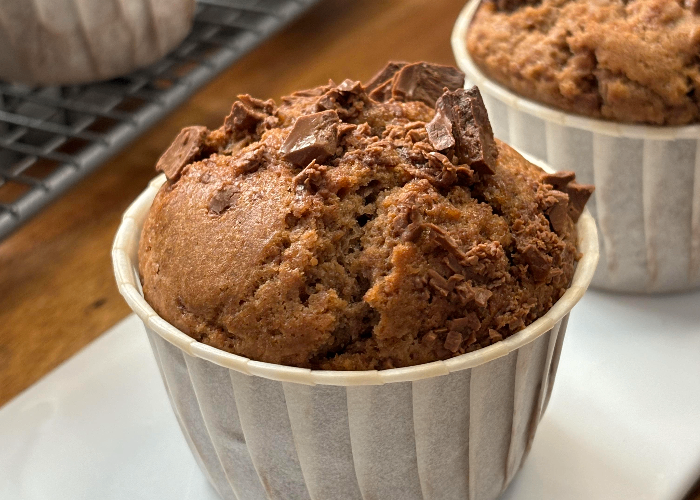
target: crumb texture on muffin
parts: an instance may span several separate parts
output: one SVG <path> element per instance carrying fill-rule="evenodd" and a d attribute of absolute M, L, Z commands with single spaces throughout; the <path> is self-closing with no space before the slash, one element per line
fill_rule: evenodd
<path fill-rule="evenodd" d="M 183 131 L 157 165 L 169 178 L 156 197 L 143 229 L 138 255 L 145 298 L 159 315 L 198 341 L 256 360 L 319 369 L 381 369 L 415 365 L 470 352 L 510 336 L 543 315 L 564 292 L 572 278 L 576 256 L 574 225 L 593 187 L 575 184 L 572 173 L 546 174 L 494 137 L 478 89 L 463 90 L 463 76 L 453 68 L 425 63 L 391 63 L 367 85 L 348 80 L 294 93 L 279 104 L 241 95 L 221 128 L 209 131 L 191 127 Z"/>
<path fill-rule="evenodd" d="M 466 44 L 473 60 L 489 78 L 528 98 L 574 113 L 622 122 L 661 125 L 682 125 L 700 121 L 700 0 L 485 0 L 481 5 L 468 31 Z"/>

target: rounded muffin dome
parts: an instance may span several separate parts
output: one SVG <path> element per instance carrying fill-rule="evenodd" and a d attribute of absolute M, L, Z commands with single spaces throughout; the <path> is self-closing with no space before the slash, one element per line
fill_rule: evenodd
<path fill-rule="evenodd" d="M 494 137 L 478 89 L 463 90 L 463 75 L 454 68 L 424 63 L 391 63 L 367 84 L 349 80 L 294 93 L 278 104 L 241 95 L 220 129 L 185 128 L 157 165 L 169 177 L 153 203 L 140 240 L 139 263 L 145 298 L 160 316 L 201 342 L 256 360 L 303 367 L 329 369 L 386 369 L 444 359 L 483 347 L 515 333 L 545 313 L 569 286 L 577 257 L 575 224 L 593 188 L 576 184 L 571 173 L 546 174 Z"/>

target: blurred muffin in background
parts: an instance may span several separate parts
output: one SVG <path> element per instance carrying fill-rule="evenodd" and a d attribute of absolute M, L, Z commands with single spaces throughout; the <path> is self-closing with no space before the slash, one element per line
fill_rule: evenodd
<path fill-rule="evenodd" d="M 0 53 L 0 79 L 32 85 L 57 85 L 82 83 L 107 79 L 122 75 L 157 61 L 182 41 L 192 28 L 195 6 L 195 0 L 3 0 L 0 6 L 0 44 L 4 48 Z"/>

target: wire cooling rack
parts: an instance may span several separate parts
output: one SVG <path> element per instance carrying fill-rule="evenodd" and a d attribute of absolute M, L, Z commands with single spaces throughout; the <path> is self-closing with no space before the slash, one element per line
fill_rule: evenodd
<path fill-rule="evenodd" d="M 35 88 L 0 82 L 0 240 L 7 236 L 31 216 L 113 155 L 220 72 L 318 0 L 198 0 L 193 30 L 178 48 L 155 64 L 126 76 L 94 84 L 65 87 Z"/>

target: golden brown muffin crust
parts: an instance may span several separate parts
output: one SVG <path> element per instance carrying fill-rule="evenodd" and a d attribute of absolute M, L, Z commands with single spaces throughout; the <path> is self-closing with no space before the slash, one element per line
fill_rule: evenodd
<path fill-rule="evenodd" d="M 693 0 L 572 0 L 506 1 L 483 1 L 468 31 L 467 44 L 472 58 L 487 76 L 525 97 L 574 113 L 623 122 L 663 125 L 682 125 L 700 121 L 700 2 Z"/>
<path fill-rule="evenodd" d="M 257 360 L 303 367 L 330 369 L 386 369 L 444 359 L 483 347 L 515 333 L 547 311 L 564 292 L 571 279 L 576 258 L 574 221 L 581 212 L 574 202 L 576 185 L 570 176 L 547 176 L 506 145 L 490 138 L 476 135 L 469 122 L 483 105 L 476 89 L 464 91 L 450 72 L 451 85 L 433 105 L 442 110 L 449 101 L 474 108 L 452 110 L 449 124 L 435 122 L 436 110 L 425 103 L 436 97 L 419 92 L 421 101 L 403 101 L 386 91 L 381 102 L 370 99 L 360 83 L 348 80 L 284 97 L 280 106 L 243 96 L 221 129 L 209 132 L 198 145 L 200 155 L 178 170 L 170 168 L 169 180 L 156 196 L 142 232 L 139 251 L 140 271 L 145 297 L 159 315 L 198 341 Z M 430 122 L 463 137 L 452 146 L 435 149 L 425 127 Z M 181 159 L 176 149 L 163 156 Z"/>

